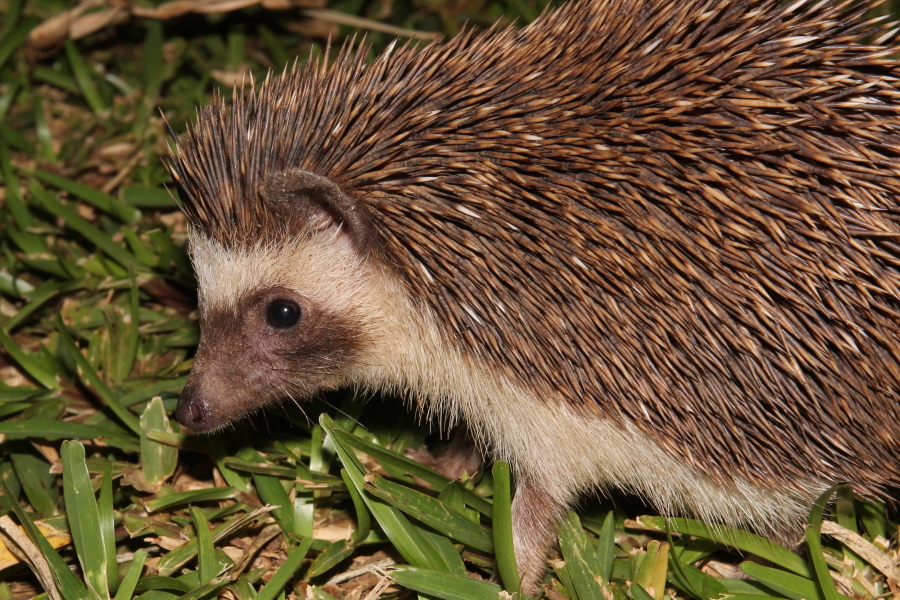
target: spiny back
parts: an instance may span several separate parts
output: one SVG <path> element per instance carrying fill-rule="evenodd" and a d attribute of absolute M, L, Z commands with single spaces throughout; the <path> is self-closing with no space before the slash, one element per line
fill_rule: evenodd
<path fill-rule="evenodd" d="M 862 17 L 871 4 L 799 1 L 784 7 L 776 0 L 600 0 L 567 5 L 527 27 L 464 35 L 443 46 L 392 49 L 367 66 L 363 52 L 342 51 L 333 65 L 311 64 L 236 95 L 230 111 L 221 99 L 201 111 L 196 124 L 174 150 L 172 171 L 184 193 L 184 207 L 195 227 L 229 247 L 290 236 L 260 193 L 268 174 L 298 167 L 330 179 L 366 208 L 380 240 L 377 259 L 394 268 L 472 360 L 522 382 L 549 399 L 558 398 L 611 418 L 632 421 L 680 457 L 722 481 L 737 473 L 755 481 L 817 477 L 855 482 L 864 493 L 900 483 L 900 262 L 898 68 L 890 48 L 860 43 L 864 36 L 891 37 L 886 27 Z"/>

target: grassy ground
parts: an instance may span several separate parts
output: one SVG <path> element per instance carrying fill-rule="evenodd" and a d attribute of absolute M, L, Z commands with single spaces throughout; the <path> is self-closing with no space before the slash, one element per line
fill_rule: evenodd
<path fill-rule="evenodd" d="M 206 14 L 182 11 L 183 5 L 97 3 L 63 24 L 59 17 L 71 4 L 63 0 L 0 1 L 0 388 L 0 542 L 0 598 L 280 598 L 497 598 L 501 587 L 485 582 L 496 559 L 510 591 L 509 481 L 503 465 L 463 482 L 451 482 L 402 456 L 405 448 L 422 444 L 427 435 L 396 401 L 336 395 L 306 408 L 305 415 L 290 409 L 240 425 L 224 436 L 188 437 L 168 417 L 184 382 L 198 338 L 193 274 L 184 250 L 185 222 L 164 188 L 169 179 L 159 159 L 167 152 L 161 108 L 177 132 L 216 87 L 229 88 L 248 73 L 264 74 L 322 49 L 328 35 L 338 39 L 359 30 L 346 26 L 347 14 L 359 20 L 377 51 L 397 35 L 456 34 L 465 22 L 481 28 L 500 18 L 528 22 L 542 10 L 541 0 L 343 0 L 286 12 L 255 6 Z M 856 503 L 849 490 L 840 489 L 833 522 L 820 523 L 821 512 L 812 515 L 807 560 L 749 534 L 710 528 L 688 521 L 640 517 L 624 503 L 592 503 L 567 520 L 545 587 L 548 598 L 661 600 L 665 597 L 818 600 L 899 596 L 896 528 L 880 507 Z M 749 554 L 763 558 L 766 565 L 740 561 Z M 833 536 L 819 541 L 820 526 Z"/>

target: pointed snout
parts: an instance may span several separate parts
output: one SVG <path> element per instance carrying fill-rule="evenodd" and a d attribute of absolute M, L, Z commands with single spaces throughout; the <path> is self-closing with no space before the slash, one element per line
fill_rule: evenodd
<path fill-rule="evenodd" d="M 216 418 L 209 402 L 202 392 L 202 376 L 196 373 L 192 373 L 181 393 L 175 413 L 176 418 L 182 425 L 197 431 L 208 431 L 219 427 L 225 423 L 221 418 Z"/>

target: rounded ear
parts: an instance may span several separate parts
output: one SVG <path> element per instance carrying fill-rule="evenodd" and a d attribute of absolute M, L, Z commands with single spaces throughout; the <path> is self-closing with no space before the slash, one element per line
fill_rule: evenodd
<path fill-rule="evenodd" d="M 318 232 L 332 227 L 337 228 L 350 237 L 357 250 L 362 254 L 366 254 L 374 250 L 377 242 L 376 232 L 368 214 L 359 201 L 344 192 L 337 184 L 326 178 L 311 172 L 299 169 L 294 169 L 270 176 L 264 191 L 264 198 L 277 215 L 285 218 L 290 224 L 312 232 Z"/>

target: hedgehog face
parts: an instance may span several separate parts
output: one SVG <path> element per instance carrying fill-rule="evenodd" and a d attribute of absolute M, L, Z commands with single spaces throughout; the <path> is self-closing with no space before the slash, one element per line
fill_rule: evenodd
<path fill-rule="evenodd" d="M 182 423 L 194 429 L 205 430 L 218 428 L 248 412 L 277 400 L 287 398 L 297 401 L 342 384 L 342 367 L 351 363 L 359 348 L 357 325 L 354 321 L 332 313 L 314 301 L 286 287 L 276 286 L 249 293 L 232 308 L 214 304 L 202 310 L 201 325 L 203 334 L 194 369 L 180 399 L 177 416 Z"/>
<path fill-rule="evenodd" d="M 352 374 L 378 331 L 380 299 L 373 297 L 370 273 L 346 222 L 339 216 L 340 210 L 301 198 L 279 206 L 292 225 L 292 235 L 280 241 L 261 241 L 253 247 L 226 247 L 201 231 L 192 231 L 191 252 L 197 275 L 200 305 L 201 339 L 192 372 L 179 401 L 176 416 L 181 423 L 195 430 L 214 430 L 257 409 L 284 398 L 298 402 L 320 392 L 352 383 Z"/>

